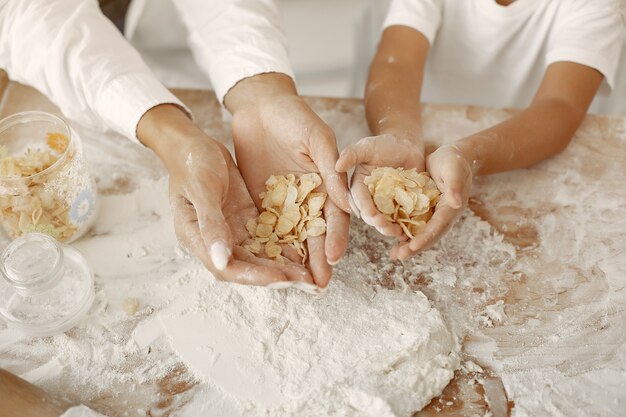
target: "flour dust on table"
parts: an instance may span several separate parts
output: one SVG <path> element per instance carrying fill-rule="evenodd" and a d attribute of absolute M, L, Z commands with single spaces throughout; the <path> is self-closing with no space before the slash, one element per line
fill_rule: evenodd
<path fill-rule="evenodd" d="M 277 291 L 218 282 L 197 262 L 178 247 L 171 226 L 166 179 L 142 183 L 134 193 L 102 196 L 102 213 L 91 236 L 75 245 L 85 254 L 96 275 L 96 301 L 89 317 L 69 333 L 45 339 L 13 339 L 0 348 L 12 369 L 51 390 L 59 384 L 80 387 L 74 400 L 93 403 L 109 395 L 129 396 L 120 388 L 133 383 L 139 397 L 145 385 L 169 376 L 181 359 L 195 376 L 197 389 L 208 392 L 180 409 L 181 416 L 191 415 L 200 402 L 207 412 L 230 411 L 223 416 L 270 416 L 293 411 L 311 415 L 351 415 L 406 416 L 423 407 L 447 385 L 459 363 L 457 338 L 476 322 L 464 295 L 468 287 L 481 286 L 487 289 L 472 303 L 484 302 L 498 290 L 498 266 L 511 258 L 510 247 L 483 222 L 470 214 L 453 228 L 438 250 L 428 251 L 404 264 L 390 262 L 387 253 L 391 243 L 361 222 L 352 222 L 351 246 L 325 295 L 318 298 L 295 290 Z M 124 299 L 137 296 L 142 305 L 135 316 L 124 313 Z M 438 296 L 432 298 L 453 328 L 451 332 L 421 290 Z M 462 248 L 481 242 L 485 250 L 468 253 Z M 119 278 L 120 265 L 132 273 L 133 280 Z M 12 338 L 8 329 L 0 330 L 1 337 Z M 481 270 L 493 273 L 492 277 L 481 276 Z M 29 351 L 29 357 L 22 359 L 20 352 Z M 121 227 L 132 223 L 136 228 Z M 170 354 L 172 347 L 179 356 Z"/>

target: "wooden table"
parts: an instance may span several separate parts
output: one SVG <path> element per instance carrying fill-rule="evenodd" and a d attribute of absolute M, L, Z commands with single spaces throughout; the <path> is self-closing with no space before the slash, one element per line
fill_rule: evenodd
<path fill-rule="evenodd" d="M 485 415 L 488 401 L 495 416 L 507 415 L 520 404 L 530 414 L 539 412 L 532 400 L 542 394 L 542 401 L 552 402 L 567 415 L 602 415 L 594 405 L 595 398 L 584 401 L 573 398 L 560 403 L 555 399 L 568 397 L 558 387 L 583 383 L 600 392 L 608 381 L 577 382 L 588 373 L 600 370 L 624 370 L 626 307 L 626 191 L 623 181 L 626 171 L 626 136 L 624 119 L 589 116 L 566 151 L 554 158 L 528 169 L 477 179 L 470 203 L 471 210 L 491 225 L 516 247 L 515 274 L 501 278 L 508 321 L 492 328 L 478 327 L 464 338 L 464 354 L 484 367 L 483 384 L 467 384 L 473 376 L 459 372 L 440 398 L 436 398 L 419 416 L 462 416 Z M 87 399 L 92 407 L 111 416 L 124 416 L 127 410 L 145 409 L 145 415 L 171 415 L 198 392 L 198 385 L 181 362 L 167 377 L 129 389 L 120 383 L 110 393 Z M 456 139 L 509 117 L 515 111 L 468 106 L 426 105 L 424 111 L 425 135 L 431 148 L 440 143 Z M 309 102 L 336 131 L 340 148 L 366 134 L 362 105 L 359 100 L 319 98 L 308 98 Z M 230 142 L 229 126 L 223 122 L 219 105 L 211 92 L 178 90 L 176 94 L 190 107 L 202 128 L 213 137 Z M 57 109 L 34 90 L 9 82 L 0 73 L 1 117 L 23 110 L 39 109 L 58 113 Z M 147 152 L 117 139 L 133 163 L 142 164 L 146 176 L 161 177 L 165 173 L 158 162 Z M 138 180 L 130 177 L 121 166 L 114 180 L 100 178 L 100 190 L 104 195 L 125 193 L 139 186 Z M 608 387 L 626 410 L 626 373 Z M 71 392 L 61 383 L 44 387 L 77 401 L 86 400 L 79 392 Z M 9 358 L 13 364 L 17 357 L 0 348 L 0 364 Z M 541 375 L 547 369 L 550 373 L 541 382 L 532 375 Z M 431 299 L 436 295 L 425 285 L 423 290 Z M 615 415 L 616 405 L 603 415 Z M 94 142 L 87 144 L 88 150 L 99 146 Z M 28 363 L 28 352 L 24 352 L 23 362 Z"/>

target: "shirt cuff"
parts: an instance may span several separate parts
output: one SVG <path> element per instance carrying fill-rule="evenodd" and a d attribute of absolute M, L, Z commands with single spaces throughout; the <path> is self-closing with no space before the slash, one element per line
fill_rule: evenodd
<path fill-rule="evenodd" d="M 587 66 L 597 70 L 603 75 L 608 88 L 612 91 L 614 87 L 615 83 L 617 69 L 617 65 L 612 65 L 603 54 L 582 49 L 572 48 L 560 48 L 548 52 L 546 56 L 546 67 L 551 64 L 557 62 L 573 62 Z M 619 60 L 613 60 L 616 62 Z"/>
<path fill-rule="evenodd" d="M 81 406 L 76 406 L 69 409 L 59 417 L 106 417 L 98 413 L 83 405 L 79 405 Z"/>
<path fill-rule="evenodd" d="M 228 91 L 240 81 L 246 78 L 265 73 L 282 73 L 290 77 L 295 81 L 295 76 L 287 55 L 280 59 L 280 54 L 275 54 L 276 58 L 269 56 L 251 56 L 247 54 L 232 54 L 225 60 L 216 59 L 210 69 L 210 77 L 218 100 L 223 105 L 224 98 Z"/>
<path fill-rule="evenodd" d="M 131 73 L 116 78 L 111 81 L 97 99 L 95 113 L 99 115 L 109 127 L 141 145 L 136 135 L 137 127 L 140 120 L 147 111 L 160 104 L 173 104 L 178 106 L 191 117 L 191 111 L 172 93 L 160 83 L 157 79 L 150 75 L 137 73 Z"/>

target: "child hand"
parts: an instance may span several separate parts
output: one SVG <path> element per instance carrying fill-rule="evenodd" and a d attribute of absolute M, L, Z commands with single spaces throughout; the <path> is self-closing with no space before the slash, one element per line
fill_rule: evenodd
<path fill-rule="evenodd" d="M 353 212 L 368 224 L 374 227 L 383 235 L 404 239 L 405 235 L 399 225 L 390 222 L 379 212 L 375 206 L 368 188 L 364 183 L 364 179 L 371 174 L 372 170 L 378 167 L 415 168 L 420 172 L 424 171 L 425 165 L 423 147 L 417 143 L 407 139 L 400 139 L 393 135 L 387 134 L 364 138 L 343 150 L 335 166 L 337 172 L 348 172 L 352 167 L 356 166 L 352 179 L 349 196 Z"/>
<path fill-rule="evenodd" d="M 410 242 L 402 243 L 394 247 L 391 252 L 391 257 L 402 260 L 406 259 L 418 252 L 429 248 L 441 238 L 461 214 L 468 201 L 473 177 L 472 165 L 458 147 L 454 145 L 446 145 L 439 148 L 427 158 L 426 164 L 431 176 L 442 193 L 440 200 L 435 209 L 433 216 L 427 223 L 423 230 L 414 238 Z"/>

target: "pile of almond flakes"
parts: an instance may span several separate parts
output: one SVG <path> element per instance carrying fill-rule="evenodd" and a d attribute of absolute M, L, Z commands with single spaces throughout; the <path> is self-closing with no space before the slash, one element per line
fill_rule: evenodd
<path fill-rule="evenodd" d="M 413 238 L 423 228 L 434 213 L 434 208 L 438 201 L 441 194 L 427 172 L 418 173 L 415 168 L 409 169 L 385 167 L 374 169 L 371 174 L 365 178 L 364 183 L 367 185 L 376 207 L 390 222 L 399 224 L 404 232 L 409 238 Z"/>
<path fill-rule="evenodd" d="M 268 257 L 279 261 L 283 261 L 281 244 L 286 244 L 294 248 L 302 259 L 302 264 L 306 262 L 308 254 L 305 242 L 308 237 L 322 236 L 326 231 L 326 223 L 322 215 L 322 210 L 326 201 L 327 193 L 311 192 L 323 182 L 317 173 L 308 173 L 297 178 L 292 174 L 285 176 L 271 176 L 266 182 L 266 191 L 260 194 L 263 211 L 257 219 L 251 219 L 247 222 L 246 226 L 251 238 L 244 242 L 244 248 L 255 254 L 263 253 Z"/>

